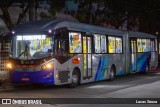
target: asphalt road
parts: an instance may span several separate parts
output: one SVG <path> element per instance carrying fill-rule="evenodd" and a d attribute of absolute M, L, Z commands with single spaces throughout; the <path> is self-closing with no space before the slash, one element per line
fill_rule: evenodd
<path fill-rule="evenodd" d="M 158 73 L 137 74 L 128 75 L 116 77 L 117 78 L 113 81 L 103 81 L 92 83 L 84 84 L 72 89 L 68 88 L 65 86 L 42 86 L 36 87 L 32 85 L 21 85 L 17 87 L 7 86 L 6 89 L 0 88 L 0 98 L 160 98 L 160 91 L 159 93 L 160 87 L 160 73 L 156 72 Z M 75 107 L 75 105 L 71 105 L 55 104 L 47 104 L 46 107 L 50 107 L 54 106 L 59 107 L 65 107 L 63 106 L 71 107 L 69 106 Z M 6 105 L 6 107 L 29 107 L 29 105 L 11 105 L 13 106 Z M 114 105 L 110 104 L 107 106 L 114 106 L 114 107 L 118 106 L 123 107 L 127 106 L 126 104 L 122 104 Z M 104 107 L 107 105 L 95 105 L 95 104 L 91 106 L 94 106 Z M 34 107 L 42 107 L 45 105 L 34 105 Z M 84 105 L 76 105 L 77 107 L 84 106 Z M 130 105 L 134 107 L 138 105 L 137 104 L 135 105 Z M 144 106 L 148 107 L 150 105 L 148 104 Z M 160 105 L 154 105 L 154 107 L 158 106 Z M 5 107 L 1 105 L 0 105 L 0 107 Z M 86 107 L 91 105 L 85 105 L 86 106 Z"/>

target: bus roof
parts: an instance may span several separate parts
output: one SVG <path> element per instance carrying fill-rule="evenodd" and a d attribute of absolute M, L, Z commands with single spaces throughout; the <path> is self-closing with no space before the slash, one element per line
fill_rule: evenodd
<path fill-rule="evenodd" d="M 21 24 L 15 27 L 16 28 L 12 30 L 14 30 L 16 34 L 26 34 L 33 33 L 37 34 L 47 32 L 49 30 L 54 30 L 60 28 L 66 27 L 68 30 L 75 31 L 85 32 L 90 33 L 105 34 L 109 35 L 122 36 L 127 34 L 128 33 L 130 37 L 140 37 L 151 38 L 155 38 L 157 37 L 150 34 L 139 32 L 131 31 L 127 31 L 121 30 L 110 28 L 104 27 L 93 25 L 88 24 L 80 23 L 64 20 L 39 20 L 37 21 L 32 21 Z"/>
<path fill-rule="evenodd" d="M 21 24 L 15 27 L 15 29 L 12 29 L 17 33 L 15 34 L 30 33 L 39 33 L 44 32 L 50 30 L 54 30 L 58 28 L 66 27 L 69 30 L 85 32 L 90 33 L 98 33 L 102 34 L 119 35 L 119 36 L 123 35 L 124 31 L 110 28 L 97 26 L 93 25 L 86 24 L 82 23 L 73 22 L 64 20 L 40 20 L 38 21 L 33 21 L 27 22 L 23 24 Z"/>
<path fill-rule="evenodd" d="M 138 37 L 142 38 L 140 37 L 145 38 L 158 38 L 156 36 L 149 34 L 141 32 L 131 31 L 129 31 L 129 36 L 132 37 Z"/>

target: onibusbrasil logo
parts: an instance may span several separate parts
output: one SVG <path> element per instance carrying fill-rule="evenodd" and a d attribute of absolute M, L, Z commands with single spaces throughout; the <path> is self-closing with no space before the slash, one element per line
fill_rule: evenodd
<path fill-rule="evenodd" d="M 2 104 L 42 104 L 42 101 L 41 100 L 33 99 L 2 99 Z"/>

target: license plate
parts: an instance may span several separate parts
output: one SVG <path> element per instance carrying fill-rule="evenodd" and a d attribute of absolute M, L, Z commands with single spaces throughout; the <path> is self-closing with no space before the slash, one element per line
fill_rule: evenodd
<path fill-rule="evenodd" d="M 22 78 L 22 81 L 29 81 L 29 78 Z"/>

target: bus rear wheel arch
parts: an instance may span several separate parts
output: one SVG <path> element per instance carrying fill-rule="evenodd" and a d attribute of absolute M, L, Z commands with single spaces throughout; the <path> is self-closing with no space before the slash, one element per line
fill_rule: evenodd
<path fill-rule="evenodd" d="M 80 73 L 80 69 L 76 67 L 76 69 L 75 67 L 72 73 L 71 83 L 67 86 L 69 86 L 69 88 L 73 88 L 77 87 L 80 83 L 80 79 L 81 77 Z"/>

